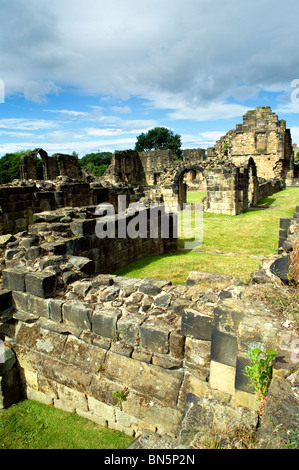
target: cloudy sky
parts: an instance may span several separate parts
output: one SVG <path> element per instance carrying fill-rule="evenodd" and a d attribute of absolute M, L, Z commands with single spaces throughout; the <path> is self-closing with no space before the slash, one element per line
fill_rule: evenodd
<path fill-rule="evenodd" d="M 164 126 L 181 135 L 183 148 L 211 147 L 221 136 L 241 122 L 244 113 L 258 106 L 270 106 L 291 130 L 293 141 L 299 143 L 299 59 L 297 19 L 299 15 L 299 0 L 253 0 L 246 2 L 239 0 L 12 0 L 0 0 L 0 156 L 13 151 L 43 147 L 49 154 L 78 152 L 81 157 L 90 152 L 134 148 L 137 135 L 157 126 Z"/>

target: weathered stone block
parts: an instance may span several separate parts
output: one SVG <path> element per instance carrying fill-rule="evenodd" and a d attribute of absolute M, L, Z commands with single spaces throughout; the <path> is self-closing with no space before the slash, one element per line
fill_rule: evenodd
<path fill-rule="evenodd" d="M 25 276 L 28 272 L 28 268 L 20 266 L 18 267 L 14 267 L 3 270 L 2 274 L 3 286 L 3 287 L 7 289 L 14 290 L 22 292 L 25 292 Z"/>
<path fill-rule="evenodd" d="M 35 272 L 26 275 L 25 279 L 26 291 L 29 293 L 34 295 L 38 297 L 46 298 L 52 296 L 56 290 L 57 283 L 57 279 L 56 275 L 50 273 L 42 272 Z"/>
<path fill-rule="evenodd" d="M 241 320 L 245 312 L 249 307 L 245 305 L 242 301 L 237 299 L 227 298 L 222 301 L 216 306 L 214 310 L 215 324 L 217 329 L 222 332 L 227 333 L 236 334 Z"/>
<path fill-rule="evenodd" d="M 230 395 L 234 395 L 235 387 L 235 376 L 236 368 L 228 365 L 219 363 L 211 360 L 210 371 L 210 382 L 211 388 L 230 394 Z"/>
<path fill-rule="evenodd" d="M 238 390 L 253 394 L 255 393 L 255 391 L 249 379 L 245 374 L 245 368 L 247 365 L 251 365 L 251 361 L 249 357 L 242 355 L 238 355 L 236 365 L 235 387 Z"/>
<path fill-rule="evenodd" d="M 157 428 L 158 432 L 163 433 L 175 437 L 179 435 L 183 413 L 178 407 L 166 406 L 159 401 L 157 401 L 153 395 L 143 395 L 132 391 L 129 395 L 127 401 L 123 403 L 123 409 L 126 413 L 135 417 L 142 421 L 144 427 L 152 427 Z"/>
<path fill-rule="evenodd" d="M 85 257 L 76 256 L 72 256 L 71 258 L 70 256 L 69 263 L 71 263 L 74 267 L 74 268 L 81 272 L 85 274 L 91 275 L 93 274 L 95 269 L 95 265 L 93 261 Z"/>
<path fill-rule="evenodd" d="M 169 340 L 168 342 L 169 334 L 169 330 L 158 325 L 157 324 L 153 326 L 149 323 L 145 323 L 139 328 L 140 334 L 140 346 L 153 352 L 155 352 L 167 354 L 169 349 Z"/>
<path fill-rule="evenodd" d="M 139 343 L 139 325 L 144 321 L 144 317 L 140 316 L 135 316 L 133 317 L 129 316 L 125 316 L 119 319 L 117 323 L 117 328 L 119 332 L 121 339 L 126 343 L 133 346 L 137 346 Z"/>
<path fill-rule="evenodd" d="M 70 367 L 69 365 L 62 362 L 49 357 L 45 356 L 39 365 L 39 370 L 42 376 L 56 382 L 83 393 L 87 393 L 91 382 L 92 376 L 90 373 L 86 373 L 79 369 L 74 366 Z"/>
<path fill-rule="evenodd" d="M 161 288 L 156 285 L 152 284 L 148 282 L 144 282 L 140 285 L 139 290 L 139 291 L 143 293 L 151 296 L 155 296 L 159 294 L 161 292 Z"/>
<path fill-rule="evenodd" d="M 220 331 L 214 328 L 212 333 L 211 352 L 211 359 L 214 361 L 229 365 L 235 367 L 237 358 L 238 350 L 238 345 L 236 336 L 231 335 Z"/>
<path fill-rule="evenodd" d="M 79 220 L 76 220 L 71 223 L 71 229 L 74 235 L 79 236 L 92 235 L 95 233 L 96 221 L 95 219 L 83 219 Z"/>
<path fill-rule="evenodd" d="M 136 360 L 110 352 L 108 352 L 106 358 L 104 375 L 108 380 L 115 381 L 120 384 L 123 384 L 129 388 L 139 392 L 154 400 L 156 399 L 162 402 L 164 405 L 176 407 L 178 395 L 183 377 L 183 371 L 162 369 L 151 364 L 141 363 Z"/>
<path fill-rule="evenodd" d="M 93 310 L 86 307 L 83 302 L 75 301 L 69 301 L 64 303 L 62 308 L 63 318 L 64 321 L 78 328 L 82 328 L 84 330 L 91 330 L 91 318 Z"/>
<path fill-rule="evenodd" d="M 61 358 L 65 363 L 72 364 L 86 372 L 97 373 L 97 367 L 104 364 L 105 360 L 106 351 L 103 349 L 93 345 L 85 342 L 73 336 L 68 336 Z"/>
<path fill-rule="evenodd" d="M 45 299 L 43 298 L 30 295 L 29 298 L 29 309 L 30 313 L 46 318 L 49 318 L 49 299 Z"/>
<path fill-rule="evenodd" d="M 172 331 L 170 334 L 169 338 L 170 354 L 171 356 L 180 359 L 182 359 L 184 356 L 185 336 L 182 334 L 176 331 Z"/>
<path fill-rule="evenodd" d="M 49 318 L 57 322 L 62 322 L 62 306 L 64 303 L 64 301 L 63 300 L 55 299 L 49 299 Z"/>
<path fill-rule="evenodd" d="M 116 337 L 117 323 L 118 320 L 121 316 L 121 312 L 116 309 L 115 310 L 103 311 L 96 310 L 93 315 L 91 320 L 93 333 L 98 334 L 96 335 L 102 336 L 113 339 Z"/>
<path fill-rule="evenodd" d="M 206 315 L 194 310 L 186 309 L 183 313 L 181 323 L 181 327 L 182 333 L 186 336 L 190 336 L 202 340 L 211 340 L 212 332 L 214 325 L 214 319 L 210 316 Z"/>
<path fill-rule="evenodd" d="M 184 417 L 180 437 L 180 445 L 188 445 L 196 441 L 204 446 L 205 441 L 219 441 L 227 439 L 230 434 L 239 427 L 247 430 L 253 432 L 256 428 L 258 417 L 254 411 L 246 409 L 242 407 L 233 407 L 226 403 L 210 398 L 196 396 L 190 393 L 186 398 Z"/>
<path fill-rule="evenodd" d="M 60 358 L 64 347 L 65 340 L 66 340 L 64 336 L 58 333 L 40 328 L 37 324 L 29 325 L 22 323 L 18 331 L 17 337 L 16 339 L 18 344 L 39 353 L 39 352 L 49 356 L 52 358 Z"/>

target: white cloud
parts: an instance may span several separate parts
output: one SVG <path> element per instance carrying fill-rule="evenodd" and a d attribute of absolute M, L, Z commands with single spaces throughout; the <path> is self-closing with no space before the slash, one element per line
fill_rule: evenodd
<path fill-rule="evenodd" d="M 24 95 L 25 99 L 39 103 L 45 103 L 47 100 L 45 95 L 52 94 L 58 94 L 60 89 L 57 85 L 50 81 L 43 82 L 35 81 L 30 81 L 25 84 L 24 91 Z"/>
<path fill-rule="evenodd" d="M 176 101 L 181 100 L 188 105 L 190 116 L 194 106 L 200 109 L 210 102 L 222 102 L 230 96 L 240 100 L 255 96 L 261 90 L 288 90 L 292 80 L 297 74 L 298 52 L 293 30 L 290 26 L 290 18 L 297 18 L 299 11 L 298 0 L 288 0 L 282 9 L 280 0 L 254 0 L 246 3 L 239 0 L 230 0 L 229 5 L 221 0 L 187 0 L 174 2 L 170 0 L 111 0 L 107 3 L 94 0 L 77 1 L 71 0 L 58 1 L 32 0 L 11 0 L 1 5 L 1 19 L 0 42 L 5 44 L 0 53 L 0 77 L 5 81 L 7 94 L 25 90 L 26 98 L 40 102 L 50 93 L 56 93 L 65 86 L 90 94 L 112 95 L 124 99 L 134 95 L 150 98 L 155 93 L 164 96 L 171 109 L 178 109 Z"/>
<path fill-rule="evenodd" d="M 221 103 L 213 103 L 206 106 L 197 107 L 191 108 L 186 105 L 181 108 L 169 113 L 168 117 L 173 120 L 190 119 L 197 121 L 205 121 L 223 119 L 229 119 L 239 117 L 245 114 L 250 108 L 242 105 L 237 104 Z"/>
<path fill-rule="evenodd" d="M 22 130 L 35 131 L 48 129 L 52 129 L 57 127 L 57 123 L 53 121 L 34 119 L 11 118 L 5 119 L 0 119 L 0 129 L 7 129 Z"/>

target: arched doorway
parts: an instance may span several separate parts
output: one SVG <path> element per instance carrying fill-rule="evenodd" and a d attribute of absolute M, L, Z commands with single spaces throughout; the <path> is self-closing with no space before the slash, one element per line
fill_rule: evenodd
<path fill-rule="evenodd" d="M 180 208 L 183 208 L 183 204 L 187 202 L 187 193 L 189 184 L 196 191 L 202 191 L 202 197 L 207 196 L 207 189 L 206 180 L 204 174 L 204 168 L 199 165 L 189 165 L 179 169 L 176 173 L 174 178 L 173 191 L 177 199 L 176 203 L 177 202 Z M 195 202 L 202 202 L 199 200 Z"/>

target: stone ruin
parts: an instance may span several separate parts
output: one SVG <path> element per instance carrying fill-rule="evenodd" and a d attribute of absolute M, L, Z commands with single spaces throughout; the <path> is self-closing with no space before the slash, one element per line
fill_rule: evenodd
<path fill-rule="evenodd" d="M 33 158 L 22 161 L 24 180 L 19 185 L 0 187 L 0 200 L 2 211 L 2 234 L 0 244 L 2 250 L 0 304 L 0 407 L 7 407 L 24 396 L 78 414 L 104 426 L 122 431 L 136 438 L 129 448 L 202 448 L 205 437 L 213 437 L 224 447 L 234 447 L 234 439 L 226 437 L 236 429 L 249 433 L 257 430 L 256 448 L 282 448 L 288 437 L 287 431 L 298 427 L 299 394 L 298 337 L 295 322 L 285 320 L 276 306 L 270 310 L 263 297 L 276 295 L 278 289 L 287 296 L 282 269 L 271 270 L 273 264 L 290 256 L 291 244 L 299 235 L 299 206 L 291 219 L 282 219 L 277 255 L 265 258 L 258 272 L 252 273 L 248 286 L 233 276 L 191 271 L 185 285 L 173 285 L 167 280 L 129 278 L 110 274 L 129 262 L 151 254 L 169 253 L 176 249 L 177 240 L 173 236 L 163 237 L 159 229 L 158 237 L 98 239 L 94 227 L 103 220 L 95 208 L 101 202 L 109 202 L 116 208 L 118 195 L 128 195 L 128 203 L 140 201 L 168 202 L 169 208 L 185 198 L 183 175 L 196 169 L 206 175 L 208 192 L 205 209 L 215 212 L 236 214 L 255 204 L 260 197 L 284 186 L 291 173 L 285 172 L 283 178 L 260 179 L 254 155 L 249 155 L 237 165 L 221 156 L 206 156 L 204 150 L 184 151 L 183 161 L 174 162 L 170 151 L 138 155 L 134 151 L 116 152 L 105 176 L 106 183 L 63 180 L 61 174 L 53 181 L 33 182 L 30 168 Z M 249 360 L 246 353 L 253 347 L 279 349 L 274 368 L 274 375 L 262 418 L 259 413 L 259 403 L 244 370 Z M 53 161 L 39 150 L 44 162 L 44 176 L 56 175 L 56 156 Z M 127 399 L 118 406 L 113 391 L 121 392 L 126 386 L 129 392 Z M 128 210 L 123 216 L 126 226 L 133 218 Z"/>
<path fill-rule="evenodd" d="M 22 158 L 20 170 L 20 176 L 21 180 L 37 180 L 42 178 L 38 178 L 37 158 L 40 156 L 42 161 L 43 178 L 42 179 L 51 181 L 56 179 L 60 176 L 65 177 L 79 181 L 83 180 L 82 170 L 81 169 L 77 157 L 72 155 L 56 154 L 50 157 L 44 149 L 35 149 L 35 150 L 24 156 Z"/>

